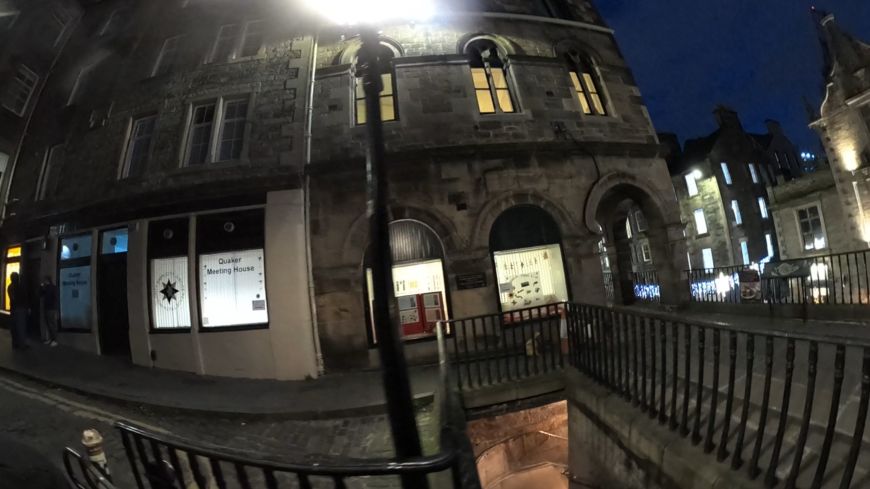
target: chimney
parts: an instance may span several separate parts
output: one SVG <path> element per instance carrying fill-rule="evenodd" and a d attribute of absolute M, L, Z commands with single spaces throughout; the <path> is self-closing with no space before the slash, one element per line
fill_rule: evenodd
<path fill-rule="evenodd" d="M 764 121 L 767 129 L 768 134 L 773 135 L 777 135 L 782 134 L 782 129 L 780 124 L 777 120 L 768 119 Z"/>
<path fill-rule="evenodd" d="M 742 126 L 737 112 L 724 105 L 720 105 L 713 111 L 718 124 L 721 129 L 730 128 L 742 130 Z"/>

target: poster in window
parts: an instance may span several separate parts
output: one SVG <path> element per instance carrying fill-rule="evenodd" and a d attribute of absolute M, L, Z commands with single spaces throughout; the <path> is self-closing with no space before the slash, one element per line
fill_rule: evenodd
<path fill-rule="evenodd" d="M 264 256 L 263 248 L 251 250 L 226 252 L 200 255 L 200 291 L 203 327 L 218 327 L 263 324 L 268 323 L 268 316 L 266 298 Z"/>
<path fill-rule="evenodd" d="M 184 256 L 178 257 L 155 259 L 151 260 L 151 284 L 153 325 L 155 329 L 172 328 L 187 328 L 191 327 L 188 290 L 188 259 Z"/>
<path fill-rule="evenodd" d="M 64 329 L 89 330 L 90 326 L 92 297 L 90 280 L 91 268 L 90 264 L 76 267 L 60 268 L 59 273 L 59 286 L 61 324 Z"/>

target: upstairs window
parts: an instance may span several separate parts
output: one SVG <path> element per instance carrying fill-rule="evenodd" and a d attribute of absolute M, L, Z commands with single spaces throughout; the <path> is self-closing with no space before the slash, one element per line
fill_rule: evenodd
<path fill-rule="evenodd" d="M 644 214 L 641 210 L 637 210 L 634 214 L 635 214 L 635 221 L 638 232 L 644 232 L 648 230 L 648 225 Z"/>
<path fill-rule="evenodd" d="M 247 57 L 256 55 L 262 46 L 264 35 L 265 21 L 257 20 L 238 24 L 228 24 L 220 27 L 208 61 L 212 63 L 226 62 L 241 57 Z"/>
<path fill-rule="evenodd" d="M 210 58 L 210 62 L 226 62 L 233 58 L 234 50 L 239 38 L 240 28 L 239 24 L 222 25 L 219 29 L 218 34 L 214 44 Z"/>
<path fill-rule="evenodd" d="M 754 184 L 760 183 L 759 175 L 755 164 L 753 163 L 748 163 L 748 167 L 752 181 Z"/>
<path fill-rule="evenodd" d="M 466 49 L 471 69 L 471 74 L 478 106 L 480 114 L 513 113 L 515 109 L 508 81 L 508 74 L 505 61 L 494 42 L 485 39 L 470 43 Z"/>
<path fill-rule="evenodd" d="M 165 39 L 154 65 L 151 76 L 159 76 L 170 72 L 176 65 L 178 58 L 178 50 L 180 42 L 182 36 L 176 36 Z"/>
<path fill-rule="evenodd" d="M 564 54 L 569 68 L 569 74 L 572 84 L 573 90 L 579 102 L 583 113 L 587 115 L 598 115 L 603 116 L 607 114 L 602 97 L 602 91 L 599 78 L 595 72 L 589 59 L 578 51 L 571 50 Z"/>
<path fill-rule="evenodd" d="M 377 53 L 381 80 L 381 89 L 379 93 L 381 120 L 384 122 L 397 120 L 397 107 L 394 82 L 395 78 L 392 63 L 395 54 L 391 48 L 385 45 L 381 45 Z M 363 75 L 360 71 L 354 79 L 355 121 L 358 126 L 366 123 L 368 119 L 366 111 L 366 98 Z"/>
<path fill-rule="evenodd" d="M 187 155 L 186 162 L 187 166 L 193 166 L 217 162 L 239 160 L 243 158 L 245 150 L 249 104 L 248 97 L 238 97 L 202 103 L 193 106 L 191 110 L 187 141 Z"/>
<path fill-rule="evenodd" d="M 742 224 L 742 216 L 740 211 L 739 204 L 737 200 L 731 200 L 731 206 L 734 217 L 734 222 L 737 226 Z"/>
<path fill-rule="evenodd" d="M 816 204 L 808 207 L 797 209 L 797 215 L 799 230 L 801 234 L 803 246 L 805 251 L 816 250 L 821 250 L 827 248 L 827 241 L 822 220 L 822 216 L 820 208 Z"/>
<path fill-rule="evenodd" d="M 758 197 L 757 200 L 760 213 L 761 217 L 765 219 L 769 218 L 769 214 L 767 205 L 765 200 L 764 197 Z"/>
<path fill-rule="evenodd" d="M 697 185 L 697 181 L 695 172 L 690 172 L 684 176 L 687 185 L 687 189 L 689 197 L 696 196 L 699 192 Z"/>
<path fill-rule="evenodd" d="M 702 251 L 702 260 L 704 269 L 713 269 L 715 264 L 714 263 L 713 254 L 711 248 L 703 248 Z"/>
<path fill-rule="evenodd" d="M 37 74 L 24 65 L 19 65 L 18 69 L 15 74 L 8 83 L 3 95 L 2 102 L 3 107 L 9 110 L 19 116 L 23 116 L 35 90 L 39 79 Z"/>
<path fill-rule="evenodd" d="M 647 242 L 643 242 L 641 246 L 642 256 L 644 262 L 651 262 L 652 260 L 651 250 L 649 245 Z"/>
<path fill-rule="evenodd" d="M 133 120 L 120 177 L 124 178 L 141 175 L 150 152 L 151 144 L 156 123 L 156 116 L 152 115 Z"/>
<path fill-rule="evenodd" d="M 696 235 L 702 235 L 707 233 L 708 231 L 704 210 L 699 208 L 700 209 L 695 209 L 693 213 L 695 222 L 696 230 Z"/>
<path fill-rule="evenodd" d="M 726 185 L 732 185 L 733 183 L 729 168 L 727 162 L 722 161 L 720 165 L 724 180 Z"/>
<path fill-rule="evenodd" d="M 265 21 L 259 20 L 247 22 L 245 25 L 240 52 L 242 57 L 256 56 L 263 45 L 264 37 Z"/>

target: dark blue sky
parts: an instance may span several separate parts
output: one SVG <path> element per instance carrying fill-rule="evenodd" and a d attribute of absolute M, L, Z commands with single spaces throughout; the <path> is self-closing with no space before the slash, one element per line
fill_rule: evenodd
<path fill-rule="evenodd" d="M 764 119 L 780 120 L 788 136 L 803 149 L 817 149 L 817 139 L 808 127 L 802 97 L 806 96 L 816 108 L 821 100 L 823 83 L 821 50 L 809 10 L 811 5 L 835 14 L 838 23 L 849 32 L 866 42 L 870 41 L 870 0 L 662 0 L 597 0 L 596 4 L 611 27 L 615 30 L 617 40 L 637 80 L 658 132 L 676 132 L 681 141 L 708 134 L 716 128 L 712 113 L 716 104 L 723 103 L 738 111 L 745 129 L 764 133 Z"/>

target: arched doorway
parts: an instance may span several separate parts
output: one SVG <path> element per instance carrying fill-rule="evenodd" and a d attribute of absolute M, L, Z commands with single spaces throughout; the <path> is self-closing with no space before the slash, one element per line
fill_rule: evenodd
<path fill-rule="evenodd" d="M 418 340 L 434 337 L 436 321 L 448 318 L 449 307 L 444 267 L 444 250 L 440 239 L 430 227 L 419 221 L 406 219 L 391 222 L 389 227 L 394 298 L 399 323 L 404 340 Z M 377 335 L 373 325 L 373 290 L 370 252 L 366 251 L 364 264 L 365 282 L 365 299 L 367 332 L 370 345 L 377 344 Z"/>
<path fill-rule="evenodd" d="M 495 219 L 490 232 L 489 243 L 497 283 L 500 309 L 505 312 L 567 301 L 569 297 L 561 243 L 561 233 L 554 218 L 541 208 L 530 205 L 521 205 L 507 209 Z"/>

